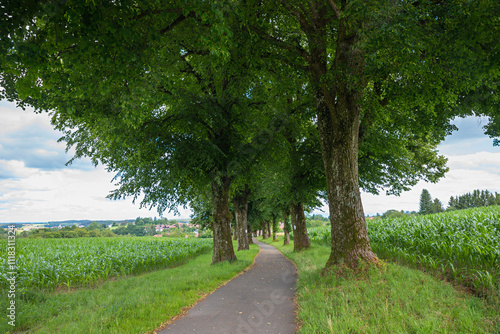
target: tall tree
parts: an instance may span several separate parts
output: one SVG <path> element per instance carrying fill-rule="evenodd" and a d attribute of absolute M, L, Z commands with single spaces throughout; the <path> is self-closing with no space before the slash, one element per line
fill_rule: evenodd
<path fill-rule="evenodd" d="M 443 211 L 443 209 L 442 202 L 437 198 L 435 198 L 433 202 L 433 204 L 432 209 L 433 213 L 438 213 Z"/>
<path fill-rule="evenodd" d="M 427 189 L 423 189 L 420 196 L 419 209 L 419 213 L 423 215 L 426 214 L 430 214 L 434 212 L 432 199 L 430 194 Z"/>
<path fill-rule="evenodd" d="M 117 175 L 118 187 L 109 197 L 116 199 L 132 195 L 135 199 L 144 194 L 141 205 L 156 206 L 160 212 L 186 203 L 199 192 L 209 189 L 212 210 L 214 242 L 212 263 L 236 260 L 231 240 L 230 224 L 232 215 L 229 209 L 231 184 L 242 168 L 233 162 L 245 160 L 246 148 L 253 132 L 259 129 L 259 119 L 265 116 L 260 101 L 267 101 L 264 76 L 247 64 L 245 58 L 252 48 L 234 15 L 230 4 L 212 5 L 200 2 L 158 4 L 154 2 L 100 1 L 91 4 L 84 1 L 69 0 L 54 6 L 44 1 L 30 1 L 30 10 L 24 10 L 28 2 L 23 1 L 6 8 L 8 25 L 1 32 L 1 62 L 3 94 L 21 105 L 33 105 L 37 111 L 49 110 L 53 112 L 53 122 L 58 129 L 65 131 L 64 141 L 76 148 L 76 157 L 89 156 L 96 163 L 101 162 Z"/>
<path fill-rule="evenodd" d="M 498 42 L 492 39 L 491 30 L 498 32 L 498 21 L 492 20 L 483 26 L 475 26 L 481 15 L 492 18 L 499 9 L 490 1 L 482 1 L 479 10 L 474 1 L 374 1 L 317 0 L 308 2 L 294 1 L 264 4 L 260 1 L 254 2 L 247 20 L 249 27 L 263 40 L 267 41 L 273 54 L 278 55 L 295 70 L 300 70 L 307 74 L 316 105 L 317 121 L 326 176 L 332 235 L 331 252 L 326 269 L 340 262 L 355 267 L 360 259 L 370 262 L 377 260 L 371 249 L 359 191 L 360 185 L 375 193 L 379 187 L 386 187 L 396 194 L 416 183 L 419 178 L 435 181 L 444 175 L 446 159 L 437 155 L 436 145 L 453 129 L 448 120 L 462 111 L 454 107 L 463 95 L 471 96 L 471 90 L 483 84 L 492 88 L 492 78 L 498 78 L 498 64 L 492 63 L 498 55 Z M 465 25 L 477 34 L 475 39 L 468 33 L 461 37 Z M 481 59 L 483 55 L 489 59 L 486 65 Z M 473 51 L 476 46 L 482 48 L 477 52 Z"/>
<path fill-rule="evenodd" d="M 250 192 L 248 185 L 249 184 L 245 184 L 243 189 L 240 193 L 235 194 L 232 200 L 234 208 L 236 219 L 236 225 L 238 240 L 238 250 L 249 250 L 249 236 L 247 235 L 248 225 L 247 221 L 248 209 L 248 199 Z"/>

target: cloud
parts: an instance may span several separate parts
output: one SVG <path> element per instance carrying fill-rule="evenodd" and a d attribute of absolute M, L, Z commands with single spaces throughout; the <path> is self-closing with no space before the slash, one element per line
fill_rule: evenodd
<path fill-rule="evenodd" d="M 73 169 L 55 170 L 44 170 L 28 167 L 21 161 L 0 161 L 0 169 L 2 165 L 6 170 L 15 172 L 15 178 L 5 179 L 0 179 L 0 223 L 15 222 L 42 222 L 75 219 L 111 219 L 115 220 L 124 219 L 133 219 L 139 216 L 146 217 L 158 216 L 156 210 L 139 209 L 139 201 L 134 205 L 131 198 L 117 201 L 113 201 L 105 198 L 115 186 L 111 182 L 114 175 L 106 171 L 102 165 L 89 171 Z M 181 218 L 188 218 L 192 212 L 188 209 L 179 208 Z M 171 219 L 175 218 L 173 214 L 167 213 L 163 216 Z"/>
<path fill-rule="evenodd" d="M 434 184 L 421 181 L 409 191 L 403 193 L 399 196 L 388 196 L 383 193 L 376 195 L 362 192 L 362 200 L 365 214 L 372 215 L 381 214 L 391 209 L 410 211 L 418 211 L 420 195 L 423 189 L 427 189 L 433 198 L 438 198 L 446 209 L 450 197 L 464 194 L 477 189 L 500 193 L 500 148 L 491 146 L 491 139 L 483 134 L 481 128 L 483 123 L 474 118 L 460 120 L 459 131 L 448 137 L 440 147 L 440 153 L 445 155 L 448 159 L 447 166 L 451 169 L 438 183 Z M 324 213 L 317 211 L 314 213 L 329 215 L 328 206 L 323 206 Z M 488 150 L 483 150 L 487 143 Z"/>
<path fill-rule="evenodd" d="M 15 107 L 13 103 L 0 100 L 0 118 L 2 122 L 0 134 L 0 223 L 9 222 L 38 222 L 75 219 L 130 219 L 138 216 L 147 217 L 157 216 L 156 210 L 139 209 L 139 201 L 133 204 L 130 198 L 118 201 L 107 200 L 106 196 L 115 187 L 111 182 L 113 174 L 107 172 L 103 166 L 94 167 L 89 159 L 76 160 L 70 167 L 64 164 L 72 157 L 71 152 L 65 154 L 65 144 L 57 142 L 62 133 L 53 130 L 48 113 L 36 114 L 31 110 L 24 111 Z M 187 218 L 192 212 L 188 209 L 178 208 L 182 218 Z M 167 212 L 164 216 L 170 219 L 175 216 Z"/>
<path fill-rule="evenodd" d="M 500 172 L 500 149 L 497 153 L 485 152 L 478 152 L 473 154 L 469 154 L 458 156 L 447 156 L 448 160 L 448 165 L 451 170 L 479 170 L 499 174 Z"/>
<path fill-rule="evenodd" d="M 56 141 L 63 135 L 54 129 L 50 123 L 50 117 L 47 113 L 40 114 L 36 114 L 31 110 L 26 110 L 16 109 L 14 104 L 3 102 L 0 105 L 0 117 L 3 121 L 2 128 L 0 135 L 0 159 L 7 160 L 23 161 L 26 167 L 37 168 L 44 170 L 56 170 L 68 168 L 64 165 L 71 159 L 71 155 L 65 152 L 65 143 L 60 143 Z M 91 170 L 93 167 L 88 158 L 84 160 L 77 161 L 69 168 Z M 6 178 L 7 174 L 4 173 L 0 175 Z"/>

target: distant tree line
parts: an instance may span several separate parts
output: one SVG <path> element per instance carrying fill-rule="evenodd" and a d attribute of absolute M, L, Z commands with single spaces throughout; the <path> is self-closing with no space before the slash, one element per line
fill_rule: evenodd
<path fill-rule="evenodd" d="M 311 227 L 316 227 L 328 225 L 330 224 L 330 221 L 328 217 L 325 217 L 319 214 L 314 214 L 310 216 L 306 216 L 306 225 L 308 228 Z"/>
<path fill-rule="evenodd" d="M 495 192 L 494 194 L 486 190 L 475 190 L 471 193 L 467 193 L 463 195 L 452 197 L 450 197 L 447 210 L 449 211 L 469 208 L 476 207 L 489 206 L 496 205 L 500 205 L 500 194 Z"/>
<path fill-rule="evenodd" d="M 50 227 L 33 229 L 20 232 L 19 236 L 26 238 L 70 238 L 95 237 L 137 236 L 138 237 L 155 235 L 159 233 L 156 229 L 156 225 L 177 224 L 177 221 L 169 221 L 165 218 L 157 219 L 139 217 L 132 221 L 119 223 L 108 221 L 110 224 L 94 221 L 83 227 L 79 227 L 76 223 L 58 228 L 57 225 Z M 178 227 L 168 229 L 163 231 L 162 236 L 179 237 L 184 237 L 187 235 L 194 235 L 197 228 L 193 226 L 188 226 L 188 224 L 181 224 L 182 229 Z M 6 230 L 0 227 L 0 238 L 6 238 Z M 204 237 L 210 237 L 210 235 L 204 235 Z"/>
<path fill-rule="evenodd" d="M 81 228 L 76 225 L 69 226 L 65 226 L 60 229 L 56 228 L 50 228 L 34 229 L 29 231 L 25 231 L 21 232 L 21 236 L 26 238 L 69 238 L 92 237 L 112 237 L 117 236 L 104 224 L 100 224 L 96 222 L 91 222 L 87 227 Z"/>
<path fill-rule="evenodd" d="M 460 210 L 469 208 L 496 205 L 500 205 L 500 194 L 491 192 L 487 190 L 475 190 L 472 192 L 455 196 L 456 197 L 451 196 L 446 211 Z M 435 198 L 433 201 L 428 190 L 423 189 L 420 197 L 419 214 L 427 214 L 438 213 L 444 211 L 443 206 L 439 199 Z"/>

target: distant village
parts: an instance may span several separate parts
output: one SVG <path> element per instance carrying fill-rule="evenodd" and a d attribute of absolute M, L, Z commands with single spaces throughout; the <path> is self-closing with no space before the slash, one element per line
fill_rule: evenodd
<path fill-rule="evenodd" d="M 17 228 L 17 234 L 22 237 L 41 238 L 60 238 L 91 237 L 133 236 L 176 237 L 200 237 L 199 225 L 190 223 L 187 219 L 181 221 L 162 219 L 138 218 L 134 220 L 114 221 L 69 221 L 38 223 L 27 223 L 15 224 Z M 2 224 L 0 230 L 0 236 L 3 236 L 9 224 Z"/>

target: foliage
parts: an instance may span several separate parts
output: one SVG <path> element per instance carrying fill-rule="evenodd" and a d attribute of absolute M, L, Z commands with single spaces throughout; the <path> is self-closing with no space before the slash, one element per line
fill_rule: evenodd
<path fill-rule="evenodd" d="M 470 209 L 423 216 L 414 216 L 390 219 L 376 219 L 368 222 L 368 232 L 374 251 L 383 258 L 396 259 L 440 272 L 449 278 L 469 286 L 479 293 L 500 293 L 500 206 Z M 330 230 L 326 227 L 308 230 L 312 241 L 330 244 Z"/>
<path fill-rule="evenodd" d="M 423 189 L 420 197 L 419 210 L 419 214 L 429 214 L 442 212 L 444 210 L 442 204 L 440 200 L 436 198 L 433 201 L 430 194 L 427 189 Z"/>
<path fill-rule="evenodd" d="M 419 208 L 419 213 L 422 214 L 429 214 L 433 213 L 433 205 L 431 196 L 427 189 L 423 189 L 420 197 Z"/>
<path fill-rule="evenodd" d="M 155 269 L 169 267 L 195 255 L 209 251 L 212 245 L 212 240 L 191 238 L 186 239 L 152 238 L 82 238 L 78 239 L 53 239 L 47 240 L 21 239 L 17 240 L 16 263 L 18 276 L 17 287 L 19 293 L 28 288 L 54 289 L 64 285 L 69 289 L 75 286 L 94 284 L 110 277 L 141 273 Z M 7 287 L 6 275 L 7 267 L 6 241 L 2 240 L 0 244 L 0 270 L 2 274 L 1 285 L 2 290 Z"/>
<path fill-rule="evenodd" d="M 321 215 L 317 214 L 314 214 L 310 216 L 306 216 L 306 224 L 307 228 L 314 227 L 324 226 L 325 225 L 330 224 L 330 223 L 329 219 Z"/>
<path fill-rule="evenodd" d="M 298 82 L 309 107 L 297 111 L 301 116 L 313 114 L 309 119 L 319 131 L 333 227 L 339 228 L 331 262 L 344 260 L 349 252 L 373 258 L 367 237 L 358 187 L 376 193 L 383 189 L 395 194 L 408 189 L 422 179 L 435 182 L 447 172 L 446 159 L 438 154 L 435 146 L 455 128 L 449 123 L 453 117 L 471 114 L 492 116 L 486 130 L 491 137 L 500 134 L 496 88 L 499 76 L 498 7 L 494 0 L 414 1 L 291 1 L 281 5 L 259 1 L 225 2 L 188 1 L 163 3 L 155 1 L 86 1 L 72 0 L 56 2 L 21 0 L 2 5 L 3 14 L 0 23 L 0 95 L 23 106 L 32 105 L 38 111 L 52 110 L 55 127 L 65 132 L 64 140 L 76 149 L 75 157 L 89 156 L 94 163 L 103 163 L 116 174 L 117 188 L 109 197 L 116 199 L 132 196 L 146 206 L 156 206 L 160 212 L 186 203 L 203 188 L 212 185 L 214 201 L 227 195 L 229 186 L 253 164 L 255 157 L 268 146 L 257 141 L 262 127 L 270 134 L 276 108 L 294 95 Z M 228 202 L 226 198 L 213 210 L 217 245 L 220 238 L 228 239 Z M 312 153 L 317 142 L 295 137 L 308 153 Z M 319 169 L 312 168 L 304 175 L 299 167 L 297 176 L 306 180 Z M 235 255 L 227 249 L 227 256 L 214 256 L 214 262 Z M 310 164 L 307 156 L 292 162 Z M 293 193 L 301 196 L 302 187 L 292 187 Z M 348 244 L 341 240 L 358 240 Z"/>
<path fill-rule="evenodd" d="M 494 194 L 486 190 L 475 190 L 471 193 L 468 193 L 454 197 L 450 197 L 448 204 L 448 210 L 465 209 L 469 208 L 496 205 L 500 205 L 500 194 L 496 193 Z"/>
<path fill-rule="evenodd" d="M 407 216 L 407 212 L 406 214 L 403 210 L 399 211 L 391 209 L 382 214 L 381 218 L 392 218 L 403 217 Z"/>

